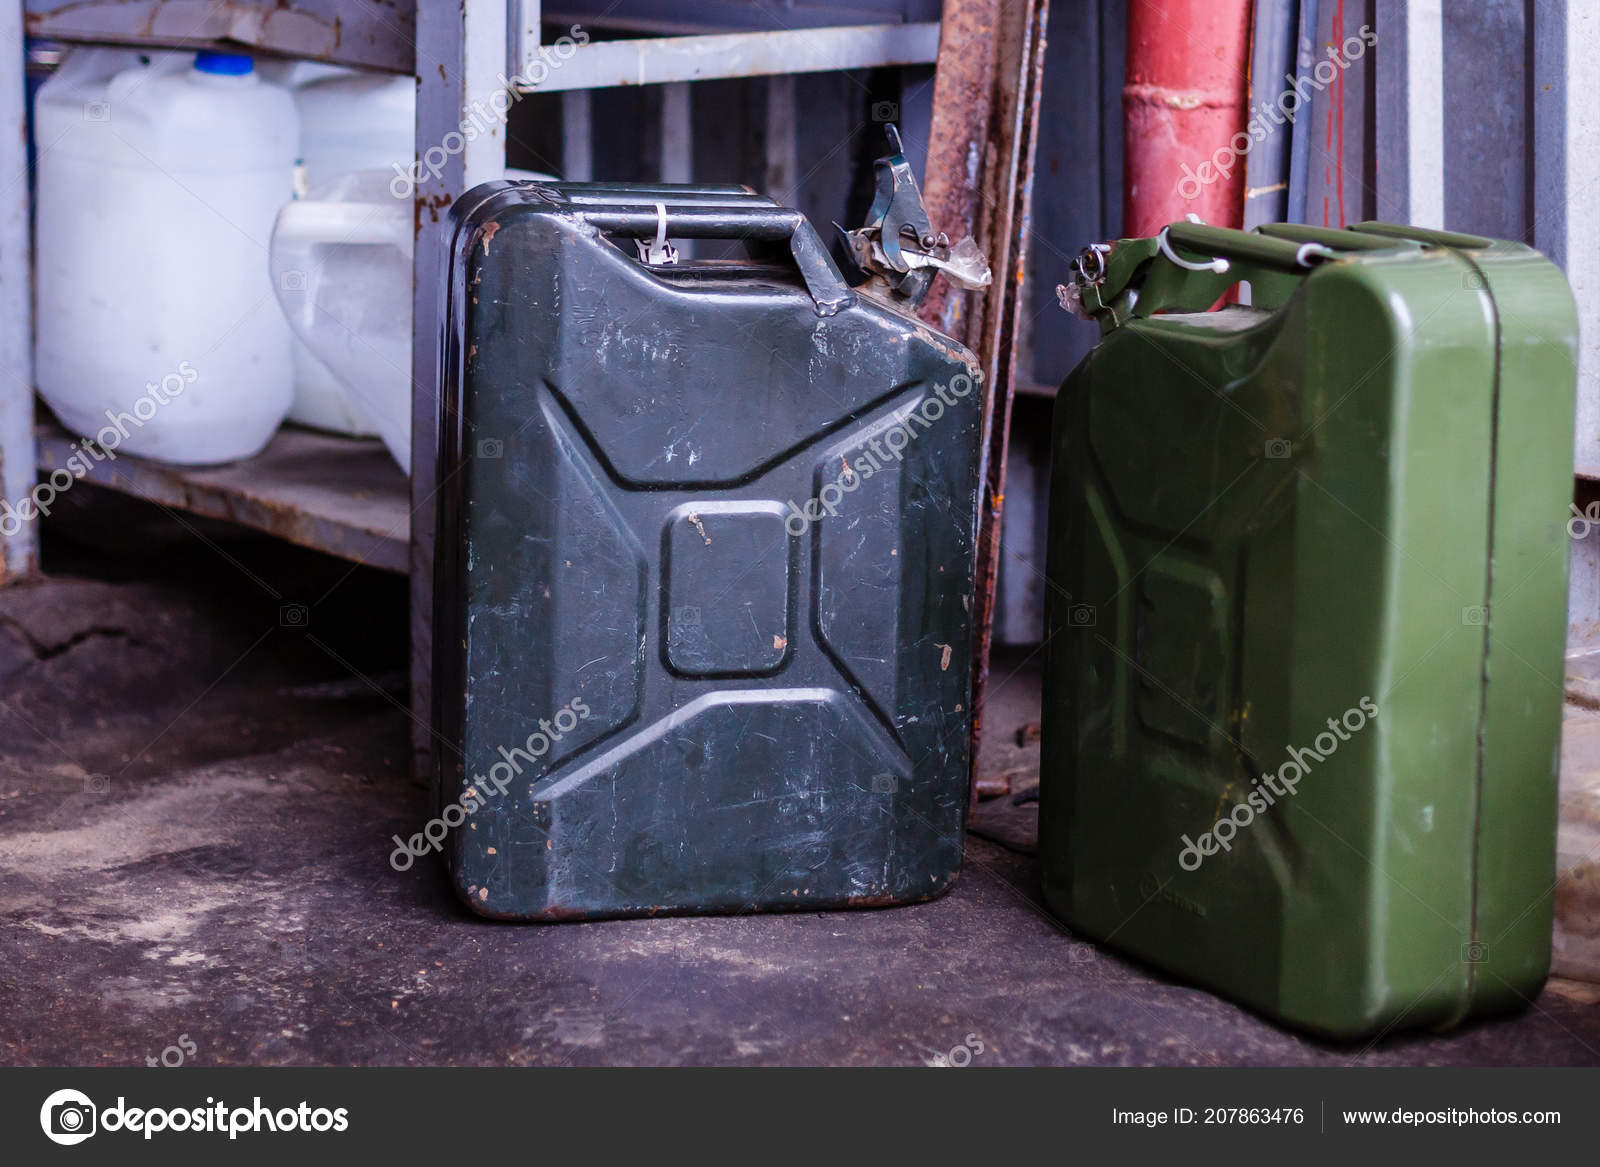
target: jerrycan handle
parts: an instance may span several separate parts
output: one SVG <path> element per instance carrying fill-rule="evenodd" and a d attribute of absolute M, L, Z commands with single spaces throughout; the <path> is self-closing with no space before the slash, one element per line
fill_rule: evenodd
<path fill-rule="evenodd" d="M 1153 237 L 1093 245 L 1077 257 L 1073 282 L 1056 289 L 1063 308 L 1099 322 L 1106 331 L 1132 320 L 1164 312 L 1203 312 L 1239 282 L 1250 282 L 1252 306 L 1275 309 L 1287 302 L 1302 281 L 1318 265 L 1373 251 L 1403 252 L 1420 250 L 1429 241 L 1358 229 L 1336 229 L 1299 224 L 1267 224 L 1250 231 L 1210 226 L 1193 217 L 1170 224 Z"/>
<path fill-rule="evenodd" d="M 761 198 L 708 198 L 674 203 L 668 188 L 660 187 L 642 192 L 628 192 L 651 200 L 634 205 L 619 205 L 624 192 L 616 191 L 619 202 L 601 206 L 570 204 L 566 209 L 605 233 L 640 240 L 664 240 L 668 236 L 683 238 L 748 240 L 785 243 L 820 317 L 832 316 L 856 299 L 809 221 L 800 212 Z"/>

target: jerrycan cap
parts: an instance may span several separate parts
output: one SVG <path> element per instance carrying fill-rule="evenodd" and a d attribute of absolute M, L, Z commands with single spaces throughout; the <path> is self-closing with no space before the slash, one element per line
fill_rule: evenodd
<path fill-rule="evenodd" d="M 213 51 L 203 51 L 196 54 L 194 67 L 197 71 L 214 75 L 233 76 L 247 75 L 253 72 L 253 59 L 250 55 Z"/>

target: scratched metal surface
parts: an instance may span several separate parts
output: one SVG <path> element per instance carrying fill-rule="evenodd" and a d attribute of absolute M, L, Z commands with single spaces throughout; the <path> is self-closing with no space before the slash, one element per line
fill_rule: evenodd
<path fill-rule="evenodd" d="M 551 201 L 535 187 L 470 194 L 452 287 L 457 314 L 441 480 L 435 631 L 442 798 L 483 804 L 449 843 L 456 886 L 475 911 L 503 918 L 554 918 L 878 904 L 928 898 L 944 890 L 959 864 L 971 710 L 969 679 L 980 399 L 970 354 L 907 316 L 848 292 L 833 269 L 806 265 L 821 252 L 803 219 L 735 188 L 561 188 Z M 672 237 L 768 235 L 768 267 L 642 269 L 595 228 L 644 211 L 653 232 L 652 199 L 665 199 Z"/>

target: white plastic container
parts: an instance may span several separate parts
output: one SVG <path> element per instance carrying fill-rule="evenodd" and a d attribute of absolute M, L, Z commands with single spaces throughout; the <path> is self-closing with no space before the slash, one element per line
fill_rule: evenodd
<path fill-rule="evenodd" d="M 336 376 L 359 415 L 370 422 L 396 461 L 409 473 L 410 457 L 413 238 L 411 201 L 395 199 L 388 189 L 393 170 L 372 169 L 353 173 L 313 189 L 306 198 L 287 203 L 280 212 L 271 245 L 271 274 L 283 310 L 299 340 Z"/>
<path fill-rule="evenodd" d="M 300 170 L 303 187 L 298 193 L 302 197 L 356 171 L 408 166 L 414 154 L 415 82 L 413 77 L 343 71 L 338 75 L 313 77 L 293 91 L 301 122 Z M 359 436 L 377 432 L 371 420 L 356 407 L 337 377 L 297 338 L 294 348 L 295 400 L 289 416 L 298 423 Z M 409 287 L 409 271 L 404 278 Z"/>
<path fill-rule="evenodd" d="M 300 343 L 335 376 L 357 414 L 368 420 L 398 464 L 409 473 L 411 448 L 413 203 L 392 197 L 393 168 L 358 171 L 326 183 L 282 208 L 271 242 L 273 287 Z M 507 170 L 507 177 L 550 180 L 534 172 Z"/>
<path fill-rule="evenodd" d="M 256 65 L 258 75 L 264 80 L 291 90 L 303 85 L 329 77 L 352 75 L 356 71 L 348 67 L 304 59 L 262 59 Z"/>
<path fill-rule="evenodd" d="M 352 73 L 341 76 L 319 76 L 295 88 L 294 95 L 301 120 L 300 158 L 308 186 L 314 187 L 356 170 L 389 169 L 395 164 L 408 167 L 414 157 L 415 78 L 372 73 Z"/>
<path fill-rule="evenodd" d="M 296 110 L 288 91 L 260 80 L 248 58 L 227 54 L 140 54 L 122 49 L 73 51 L 37 95 L 38 180 L 36 249 L 38 311 L 36 377 L 41 395 L 69 428 L 128 452 L 176 463 L 209 464 L 249 457 L 267 443 L 289 409 L 293 392 L 291 334 L 276 304 L 265 259 L 276 212 L 292 192 L 298 133 Z"/>

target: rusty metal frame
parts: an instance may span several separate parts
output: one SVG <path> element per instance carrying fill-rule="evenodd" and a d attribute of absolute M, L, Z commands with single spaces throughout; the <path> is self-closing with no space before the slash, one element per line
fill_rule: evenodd
<path fill-rule="evenodd" d="M 936 76 L 924 198 L 934 227 L 956 240 L 970 233 L 989 257 L 995 279 L 984 292 L 962 292 L 940 280 L 919 314 L 924 321 L 960 339 L 977 354 L 984 377 L 983 489 L 974 602 L 972 773 L 975 781 L 988 678 L 1011 409 L 1017 375 L 1017 354 L 1028 243 L 1048 0 L 946 0 Z"/>
<path fill-rule="evenodd" d="M 73 41 L 193 49 L 225 41 L 283 55 L 403 73 L 412 72 L 415 16 L 412 6 L 353 2 L 348 0 L 196 0 L 23 0 L 27 36 Z"/>
<path fill-rule="evenodd" d="M 25 95 L 25 59 L 21 4 L 7 3 L 0 7 L 0 129 L 0 262 L 0 498 L 8 507 L 21 501 L 36 484 L 36 467 L 33 434 L 31 239 Z M 27 577 L 37 565 L 37 523 L 0 517 L 0 583 Z"/>

